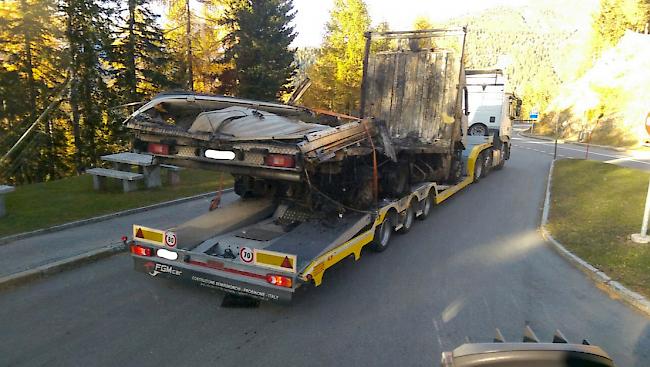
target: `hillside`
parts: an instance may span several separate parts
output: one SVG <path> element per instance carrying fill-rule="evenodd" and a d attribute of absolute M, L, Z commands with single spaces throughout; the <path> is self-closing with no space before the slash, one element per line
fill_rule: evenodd
<path fill-rule="evenodd" d="M 451 20 L 443 26 L 468 26 L 468 34 L 466 45 L 466 67 L 471 68 L 481 68 L 504 67 L 510 83 L 510 90 L 524 97 L 524 113 L 535 107 L 544 109 L 558 90 L 560 85 L 570 79 L 585 62 L 583 58 L 590 34 L 591 13 L 597 8 L 597 0 L 580 0 L 567 5 L 557 1 L 547 1 L 525 7 L 497 7 Z"/>
<path fill-rule="evenodd" d="M 645 117 L 650 111 L 650 72 L 650 35 L 627 31 L 616 46 L 606 51 L 583 76 L 562 86 L 549 106 L 549 113 L 544 121 L 550 130 L 559 122 L 562 126 L 562 136 L 574 138 L 578 137 L 582 131 L 593 130 L 593 142 L 598 143 L 627 146 L 636 144 L 647 137 L 644 126 Z"/>

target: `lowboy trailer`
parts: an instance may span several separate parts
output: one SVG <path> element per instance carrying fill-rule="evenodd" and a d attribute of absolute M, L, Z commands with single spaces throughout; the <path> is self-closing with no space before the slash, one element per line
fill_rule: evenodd
<path fill-rule="evenodd" d="M 489 170 L 501 168 L 506 158 L 495 146 L 494 137 L 468 136 L 464 162 L 464 174 L 460 181 L 452 185 L 427 182 L 415 184 L 407 194 L 395 199 L 383 199 L 371 210 L 364 211 L 351 209 L 342 213 L 317 216 L 299 210 L 284 203 L 262 198 L 252 199 L 239 199 L 228 205 L 166 230 L 155 229 L 134 225 L 132 239 L 128 242 L 136 270 L 146 273 L 153 277 L 161 277 L 183 281 L 241 296 L 286 303 L 291 300 L 297 288 L 309 283 L 319 286 L 322 282 L 325 271 L 338 262 L 351 256 L 358 261 L 365 246 L 377 252 L 385 250 L 394 231 L 407 233 L 417 219 L 426 219 L 435 205 L 447 200 L 459 191 L 484 176 Z"/>

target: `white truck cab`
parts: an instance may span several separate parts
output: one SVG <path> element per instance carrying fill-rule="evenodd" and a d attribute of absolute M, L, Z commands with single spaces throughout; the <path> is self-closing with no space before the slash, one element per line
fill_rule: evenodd
<path fill-rule="evenodd" d="M 478 135 L 482 136 L 491 135 L 496 135 L 506 142 L 512 134 L 512 120 L 518 118 L 521 105 L 521 100 L 512 93 L 506 92 L 506 79 L 501 69 L 494 69 L 490 70 L 466 70 L 466 84 L 468 92 L 468 108 L 469 112 L 468 121 L 468 135 Z"/>

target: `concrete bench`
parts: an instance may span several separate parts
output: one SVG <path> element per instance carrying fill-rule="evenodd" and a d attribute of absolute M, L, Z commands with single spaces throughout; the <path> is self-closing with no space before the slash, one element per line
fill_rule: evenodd
<path fill-rule="evenodd" d="M 139 173 L 135 173 L 103 168 L 94 168 L 86 170 L 87 174 L 93 175 L 93 186 L 95 190 L 101 190 L 105 185 L 105 179 L 108 178 L 118 179 L 122 181 L 123 189 L 124 192 L 128 192 L 137 190 L 137 181 L 144 179 L 144 175 Z"/>
<path fill-rule="evenodd" d="M 13 186 L 4 185 L 0 185 L 0 217 L 3 217 L 6 213 L 5 203 L 4 196 L 9 193 L 10 193 L 16 190 Z"/>
<path fill-rule="evenodd" d="M 164 164 L 160 164 L 161 168 L 166 170 L 167 172 L 169 181 L 171 185 L 178 185 L 180 182 L 180 174 L 179 174 L 184 168 L 172 165 Z"/>

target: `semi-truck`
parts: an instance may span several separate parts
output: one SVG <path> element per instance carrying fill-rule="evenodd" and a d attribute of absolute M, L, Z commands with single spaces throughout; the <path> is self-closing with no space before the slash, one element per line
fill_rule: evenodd
<path fill-rule="evenodd" d="M 434 206 L 450 198 L 461 189 L 481 179 L 489 170 L 502 167 L 507 157 L 498 136 L 467 136 L 468 99 L 463 62 L 465 28 L 440 30 L 367 33 L 359 117 L 293 106 L 228 97 L 187 94 L 163 95 L 144 105 L 125 122 L 134 133 L 134 148 L 158 162 L 231 172 L 236 178 L 234 190 L 238 198 L 229 204 L 168 229 L 157 229 L 134 225 L 129 244 L 136 269 L 152 276 L 183 280 L 205 287 L 262 300 L 289 301 L 298 287 L 307 284 L 321 285 L 324 274 L 332 265 L 351 256 L 358 260 L 365 247 L 381 253 L 388 247 L 392 232 L 407 233 L 418 219 L 426 219 Z"/>

